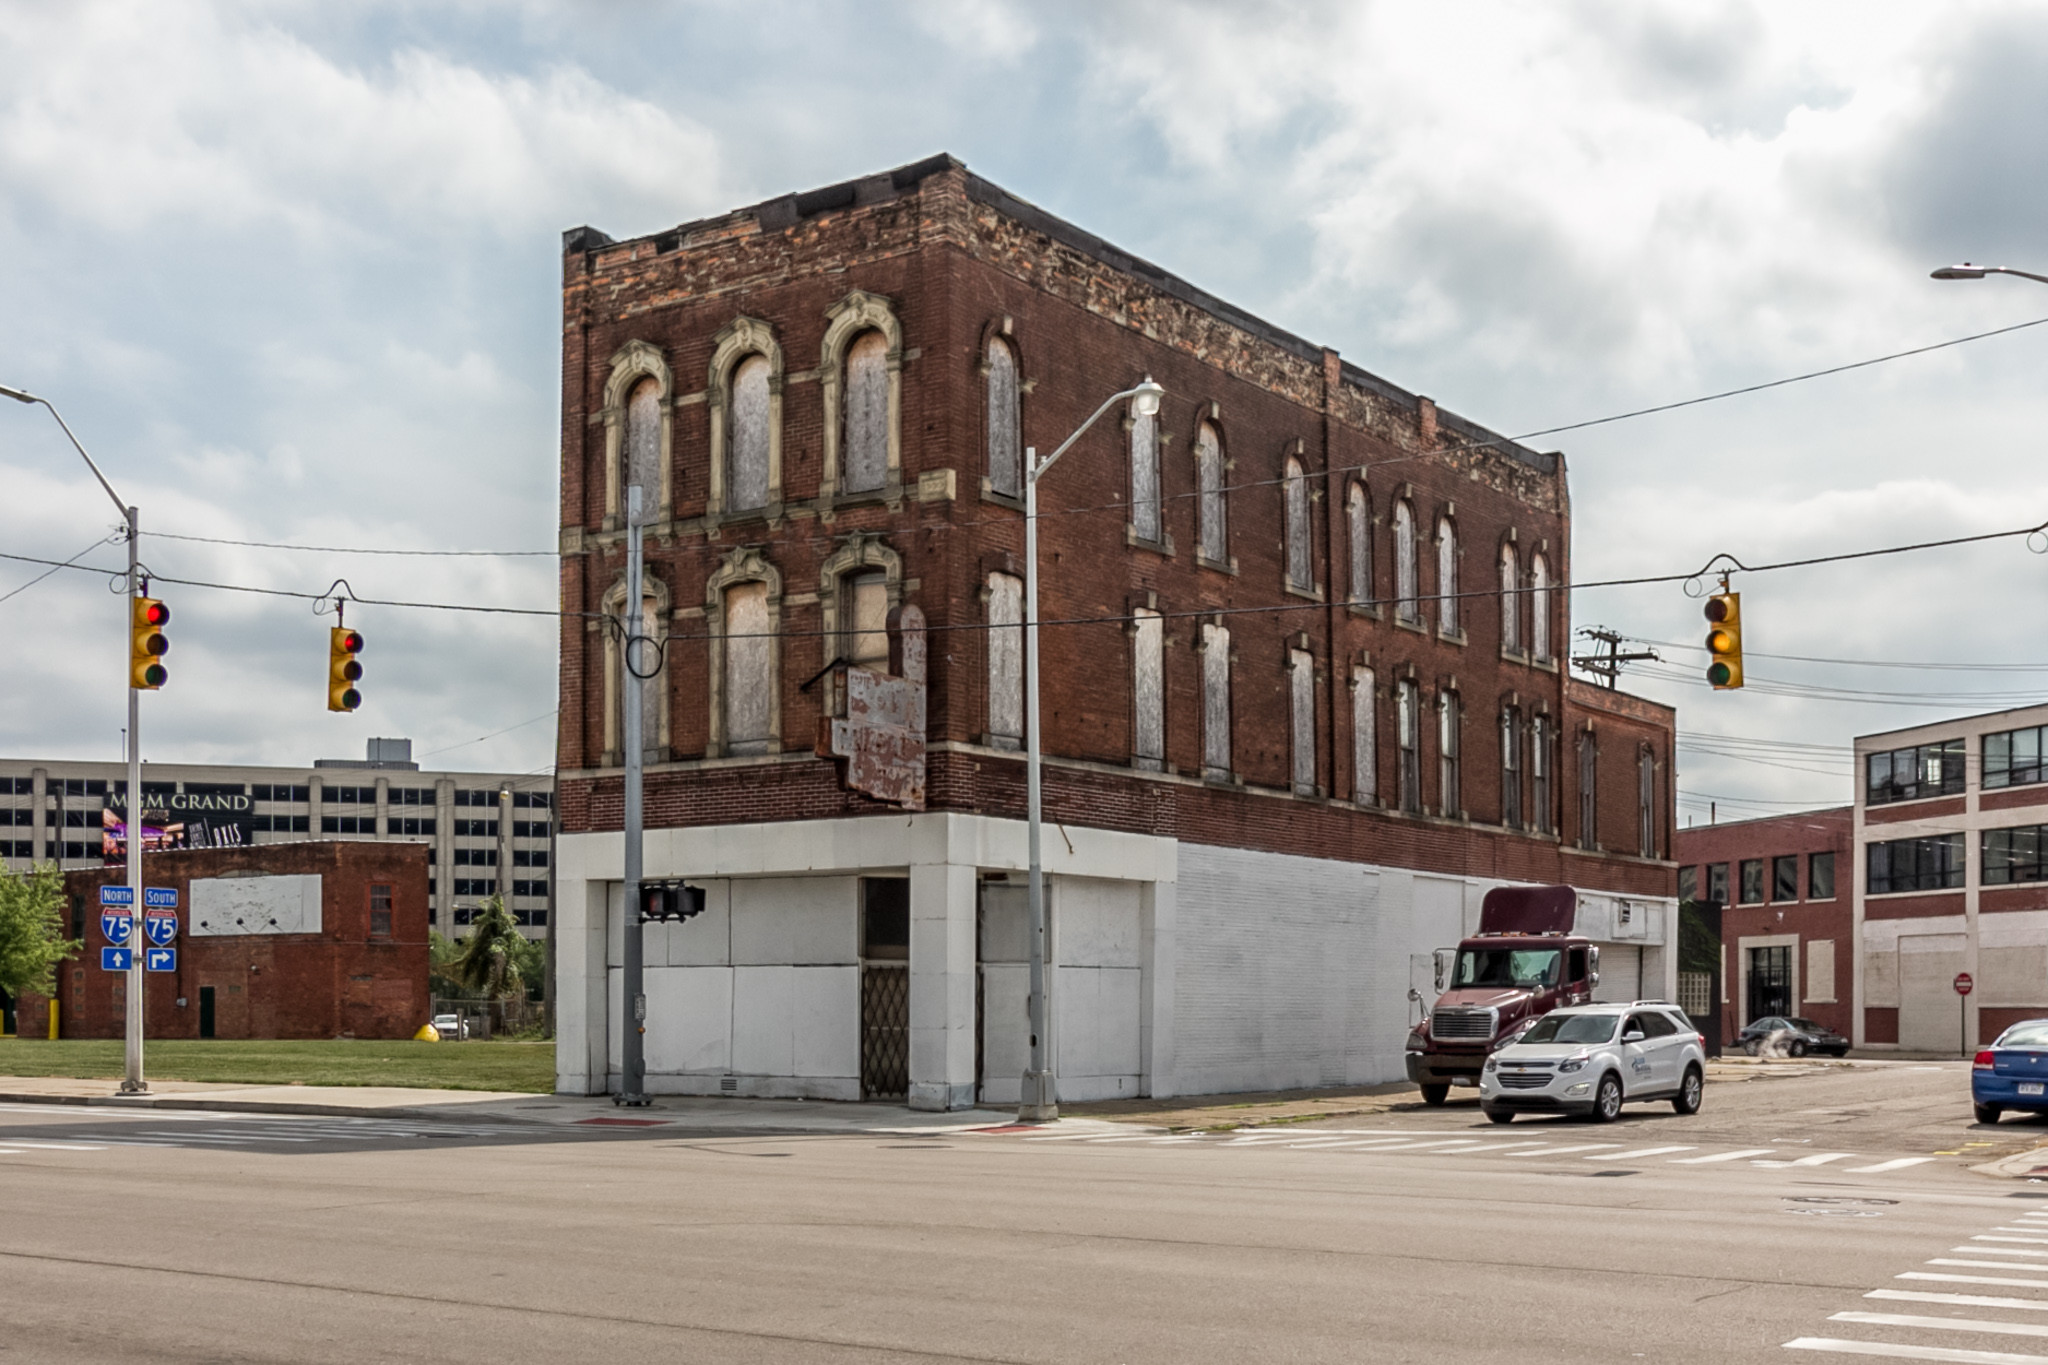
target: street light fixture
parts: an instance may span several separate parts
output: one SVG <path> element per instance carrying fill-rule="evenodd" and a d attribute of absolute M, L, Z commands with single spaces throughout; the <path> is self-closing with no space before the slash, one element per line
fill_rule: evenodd
<path fill-rule="evenodd" d="M 1038 620 L 1037 486 L 1040 478 L 1113 406 L 1128 398 L 1134 415 L 1146 419 L 1157 415 L 1165 390 L 1148 375 L 1138 386 L 1111 395 L 1049 456 L 1040 462 L 1033 447 L 1025 451 L 1024 637 L 1027 711 L 1027 816 L 1029 931 L 1029 996 L 1030 1061 L 1022 1080 L 1018 1116 L 1020 1121 L 1039 1122 L 1058 1119 L 1055 1078 L 1049 1066 L 1045 983 L 1046 922 L 1041 851 L 1042 803 Z"/>
<path fill-rule="evenodd" d="M 139 718 L 139 689 L 131 684 L 127 690 L 128 705 L 127 748 L 127 798 L 125 814 L 126 878 L 131 897 L 130 954 L 127 972 L 124 1076 L 119 1090 L 125 1094 L 149 1093 L 143 1074 L 143 1033 L 144 949 L 142 938 L 144 895 L 142 886 L 140 825 L 141 801 Z M 131 604 L 140 594 L 138 509 L 121 498 L 51 402 L 22 390 L 0 385 L 0 395 L 24 404 L 41 405 L 51 414 L 122 515 L 128 547 L 127 595 Z M 124 609 L 124 627 L 129 615 Z"/>
<path fill-rule="evenodd" d="M 1938 268 L 1930 273 L 1930 278 L 1947 281 L 1980 279 L 1989 274 L 2003 274 L 2012 275 L 2048 284 L 2048 276 L 2011 268 L 1994 266 L 1982 267 L 1966 262 L 1961 265 Z"/>

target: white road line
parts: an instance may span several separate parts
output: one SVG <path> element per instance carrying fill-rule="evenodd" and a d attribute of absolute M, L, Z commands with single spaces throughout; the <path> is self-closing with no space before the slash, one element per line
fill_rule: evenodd
<path fill-rule="evenodd" d="M 1025 1137 L 1021 1140 L 1032 1142 L 1048 1142 L 1081 1141 L 1091 1140 L 1101 1135 L 1096 1132 L 1056 1134 Z"/>
<path fill-rule="evenodd" d="M 2023 1270 L 2039 1273 L 2048 1273 L 2048 1266 L 2028 1262 L 1985 1260 L 1966 1260 L 1951 1258 L 1933 1258 L 1923 1264 L 1966 1268 L 1983 1269 Z"/>
<path fill-rule="evenodd" d="M 1997 1232 L 2029 1233 L 2044 1230 L 2038 1226 L 2001 1226 L 1991 1230 Z"/>
<path fill-rule="evenodd" d="M 1620 1145 L 1609 1143 L 1596 1143 L 1554 1148 L 1542 1152 L 1530 1153 L 1531 1156 L 1553 1156 L 1599 1150 L 1605 1148 L 1610 1148 Z"/>
<path fill-rule="evenodd" d="M 1856 1153 L 1838 1152 L 1816 1154 L 1787 1161 L 1773 1160 L 1758 1160 L 1752 1163 L 1758 1167 L 1771 1168 L 1810 1167 L 1823 1165 L 1838 1160 L 1854 1157 Z"/>
<path fill-rule="evenodd" d="M 2048 1257 L 2048 1250 L 2034 1250 L 2025 1248 L 2008 1246 L 1987 1247 L 1964 1245 L 1950 1248 L 1950 1252 L 1981 1256 L 1986 1255 L 2040 1257 Z"/>
<path fill-rule="evenodd" d="M 1917 1281 L 1979 1284 L 2048 1289 L 2048 1279 L 2020 1279 L 2008 1277 L 1976 1276 L 1931 1272 L 1905 1272 L 1895 1275 L 1894 1279 Z M 2039 1267 L 2027 1267 L 2034 1270 Z"/>
<path fill-rule="evenodd" d="M 2048 1356 L 1980 1351 L 1828 1338 L 1799 1338 L 1784 1344 L 1785 1349 L 1812 1350 L 1947 1363 L 1947 1365 L 2048 1365 Z"/>
<path fill-rule="evenodd" d="M 70 1151 L 96 1151 L 105 1150 L 102 1146 L 93 1144 L 29 1141 L 18 1139 L 8 1139 L 9 1144 L 15 1148 L 35 1150 Z"/>
<path fill-rule="evenodd" d="M 1163 1141 L 1181 1140 L 1166 1135 L 1142 1134 L 1140 1135 L 1095 1137 L 1088 1139 L 1092 1144 L 1138 1142 L 1156 1143 Z"/>
<path fill-rule="evenodd" d="M 1874 1325 L 1943 1330 L 1970 1331 L 2008 1335 L 2048 1337 L 2048 1326 L 2028 1323 L 2011 1323 L 1992 1320 L 1945 1318 L 1929 1316 L 1848 1311 L 1831 1315 L 1829 1320 Z"/>
<path fill-rule="evenodd" d="M 2048 1245 L 2048 1238 L 2041 1238 L 2021 1236 L 2001 1236 L 1985 1234 L 1973 1236 L 1971 1240 L 1976 1241 L 2004 1243 L 2017 1243 L 2033 1245 Z"/>
<path fill-rule="evenodd" d="M 1457 1154 L 1464 1155 L 1477 1154 L 1483 1152 L 1494 1152 L 1516 1150 L 1521 1150 L 1528 1155 L 1537 1155 L 1542 1148 L 1547 1147 L 1548 1143 L 1490 1143 L 1468 1148 Z M 1538 1150 L 1528 1150 L 1533 1148 Z"/>
<path fill-rule="evenodd" d="M 1434 1140 L 1436 1141 L 1410 1142 L 1382 1146 L 1372 1149 L 1374 1152 L 1393 1151 L 1402 1151 L 1406 1152 L 1464 1146 L 1469 1144 L 1471 1140 Z"/>
<path fill-rule="evenodd" d="M 23 1154 L 20 1150 L 13 1148 L 0 1148 L 0 1155 L 14 1155 Z"/>
<path fill-rule="evenodd" d="M 1866 1293 L 1865 1298 L 1891 1301 L 1946 1304 L 1958 1306 L 2048 1312 L 2048 1301 L 1994 1296 L 1918 1291 L 1880 1289 Z"/>
<path fill-rule="evenodd" d="M 1680 1159 L 1668 1164 L 1710 1164 L 1766 1155 L 1776 1149 L 1770 1148 L 1764 1149 L 1746 1149 L 1715 1154 L 1702 1157 Z"/>
<path fill-rule="evenodd" d="M 1678 1152 L 1696 1150 L 1694 1146 L 1663 1146 L 1581 1157 L 1585 1161 L 1618 1161 L 1644 1158 Z"/>
<path fill-rule="evenodd" d="M 1383 1138 L 1365 1139 L 1334 1138 L 1320 1141 L 1288 1144 L 1293 1147 L 1313 1147 L 1336 1148 L 1365 1152 L 1375 1151 L 1390 1145 L 1401 1145 L 1404 1140 Z"/>
<path fill-rule="evenodd" d="M 114 1136 L 93 1135 L 95 1141 L 103 1145 L 156 1148 L 169 1148 L 179 1146 L 175 1141 L 159 1139 L 143 1139 Z"/>
<path fill-rule="evenodd" d="M 1933 1157 L 1912 1157 L 1889 1160 L 1871 1165 L 1845 1169 L 1845 1173 L 1860 1174 L 1875 1174 L 1906 1168 L 1934 1161 Z"/>

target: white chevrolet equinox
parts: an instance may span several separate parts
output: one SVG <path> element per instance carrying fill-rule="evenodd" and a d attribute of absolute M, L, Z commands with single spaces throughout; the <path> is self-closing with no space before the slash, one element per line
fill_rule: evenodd
<path fill-rule="evenodd" d="M 1680 1115 L 1698 1113 L 1703 1097 L 1704 1039 L 1678 1007 L 1659 1001 L 1640 1001 L 1629 1004 L 1599 1004 L 1559 1008 L 1544 1015 L 1534 1026 L 1486 1059 L 1480 1081 L 1482 1111 L 1495 1123 L 1510 1123 L 1518 1112 L 1584 1114 L 1601 1123 L 1616 1119 L 1624 1102 L 1668 1099 Z"/>

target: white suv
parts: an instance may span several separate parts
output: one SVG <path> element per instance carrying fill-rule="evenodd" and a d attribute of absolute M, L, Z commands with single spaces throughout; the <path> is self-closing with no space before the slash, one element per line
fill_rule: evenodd
<path fill-rule="evenodd" d="M 1561 1112 L 1587 1115 L 1599 1122 L 1614 1121 L 1626 1101 L 1669 1099 L 1678 1114 L 1697 1113 L 1703 1097 L 1704 1040 L 1680 1009 L 1659 1000 L 1585 1005 L 1552 1010 L 1517 1038 L 1488 1057 L 1480 1077 L 1482 1111 L 1495 1123 L 1510 1123 L 1517 1112 Z"/>

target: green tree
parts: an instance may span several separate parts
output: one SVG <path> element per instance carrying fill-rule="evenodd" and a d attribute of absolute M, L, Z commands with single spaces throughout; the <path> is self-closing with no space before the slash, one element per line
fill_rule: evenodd
<path fill-rule="evenodd" d="M 63 885 L 57 865 L 45 863 L 25 873 L 0 872 L 0 989 L 15 997 L 28 990 L 45 996 L 55 993 L 54 966 L 83 947 L 82 942 L 66 940 L 63 935 Z"/>
<path fill-rule="evenodd" d="M 541 984 L 542 958 L 539 946 L 524 938 L 504 905 L 502 896 L 492 896 L 475 915 L 468 936 L 460 942 L 460 955 L 452 962 L 453 974 L 465 987 L 491 1000 L 518 996 Z"/>
<path fill-rule="evenodd" d="M 461 941 L 448 939 L 438 931 L 429 928 L 430 992 L 437 997 L 453 997 L 465 993 L 466 989 L 458 974 L 457 964 L 463 952 Z"/>

